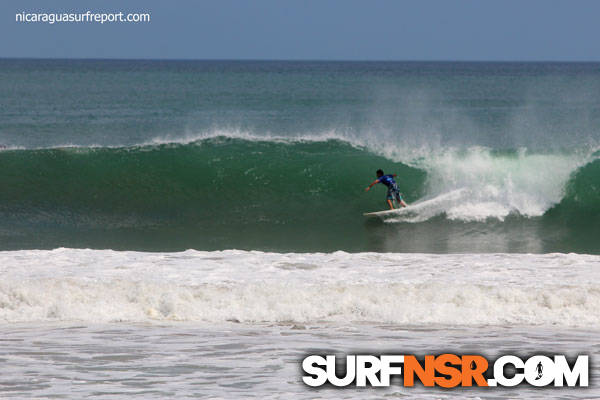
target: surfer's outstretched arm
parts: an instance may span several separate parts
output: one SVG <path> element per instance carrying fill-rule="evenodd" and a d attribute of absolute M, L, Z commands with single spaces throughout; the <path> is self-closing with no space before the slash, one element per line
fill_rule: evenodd
<path fill-rule="evenodd" d="M 365 191 L 369 191 L 375 184 L 379 183 L 379 179 L 376 180 L 369 185 L 365 190 Z"/>

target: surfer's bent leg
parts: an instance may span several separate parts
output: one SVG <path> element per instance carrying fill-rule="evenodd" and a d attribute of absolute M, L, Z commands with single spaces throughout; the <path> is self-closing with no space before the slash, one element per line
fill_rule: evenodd
<path fill-rule="evenodd" d="M 402 197 L 398 191 L 397 192 L 396 190 L 395 195 L 397 202 L 402 206 L 400 207 L 405 207 L 408 205 L 403 201 Z"/>

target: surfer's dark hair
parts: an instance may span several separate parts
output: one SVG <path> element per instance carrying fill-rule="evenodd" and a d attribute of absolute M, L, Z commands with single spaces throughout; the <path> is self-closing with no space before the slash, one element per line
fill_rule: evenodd
<path fill-rule="evenodd" d="M 382 169 L 378 169 L 376 172 L 377 175 L 382 174 L 380 175 L 384 175 L 384 173 Z"/>

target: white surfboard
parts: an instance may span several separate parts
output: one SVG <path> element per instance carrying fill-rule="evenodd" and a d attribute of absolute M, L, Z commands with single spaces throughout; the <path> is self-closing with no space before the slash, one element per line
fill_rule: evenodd
<path fill-rule="evenodd" d="M 434 208 L 435 209 L 439 207 L 439 205 L 458 200 L 466 193 L 465 189 L 457 189 L 433 198 L 417 201 L 408 205 L 407 207 L 390 210 L 386 210 L 374 212 L 364 213 L 363 215 L 367 217 L 393 218 L 396 215 L 405 217 L 417 214 L 422 213 L 428 209 Z"/>
<path fill-rule="evenodd" d="M 373 212 L 363 213 L 364 216 L 374 216 L 379 217 L 388 215 L 393 214 L 398 214 L 408 207 L 403 208 L 393 209 Z"/>

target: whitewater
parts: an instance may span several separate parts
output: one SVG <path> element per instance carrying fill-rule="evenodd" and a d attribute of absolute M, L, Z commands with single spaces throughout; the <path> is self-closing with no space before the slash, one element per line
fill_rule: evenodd
<path fill-rule="evenodd" d="M 170 396 L 202 396 L 210 398 L 339 398 L 339 390 L 325 388 L 317 392 L 306 390 L 300 380 L 299 363 L 306 353 L 372 353 L 409 351 L 416 354 L 434 354 L 449 351 L 484 355 L 492 359 L 500 354 L 563 353 L 570 357 L 580 354 L 598 355 L 596 339 L 600 330 L 600 256 L 572 254 L 464 254 L 456 255 L 356 253 L 271 253 L 233 250 L 208 252 L 191 250 L 175 253 L 153 253 L 61 248 L 50 250 L 0 252 L 0 323 L 3 333 L 0 355 L 4 367 L 0 393 L 9 398 L 41 398 L 109 393 L 117 398 L 135 395 L 158 399 Z M 508 391 L 462 390 L 451 393 L 440 390 L 394 387 L 377 391 L 377 395 L 428 398 L 504 398 L 508 396 L 535 398 L 564 398 L 565 389 L 536 390 L 525 386 Z M 570 398 L 591 398 L 598 393 L 592 386 L 589 390 L 569 391 Z M 345 398 L 364 398 L 366 391 L 345 391 Z M 591 382 L 598 378 L 598 366 L 592 362 Z"/>
<path fill-rule="evenodd" d="M 0 253 L 0 273 L 3 277 L 0 287 L 0 319 L 6 322 L 79 321 L 91 323 L 128 322 L 193 321 L 207 323 L 234 321 L 242 323 L 279 323 L 302 324 L 363 322 L 407 326 L 430 325 L 539 325 L 593 328 L 600 328 L 600 290 L 600 256 L 572 254 L 517 255 L 505 254 L 437 255 L 420 254 L 332 253 L 287 254 L 239 251 L 202 252 L 190 250 L 179 253 L 118 252 L 107 250 L 56 249 L 51 251 L 21 251 Z"/>

